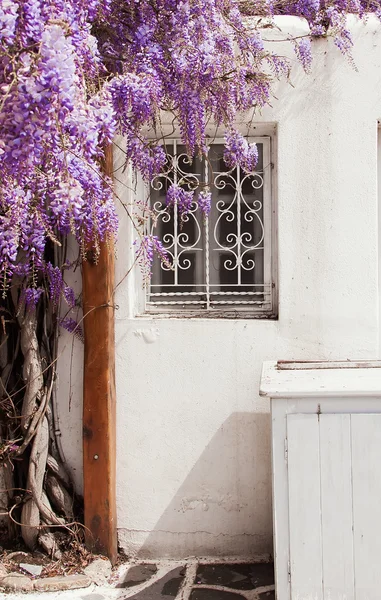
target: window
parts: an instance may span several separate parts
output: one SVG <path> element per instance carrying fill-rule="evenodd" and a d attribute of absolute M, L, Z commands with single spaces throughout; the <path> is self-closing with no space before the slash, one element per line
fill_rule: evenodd
<path fill-rule="evenodd" d="M 258 145 L 259 159 L 255 173 L 248 174 L 239 168 L 229 170 L 223 160 L 223 141 L 218 140 L 211 144 L 207 159 L 194 158 L 193 162 L 187 157 L 184 146 L 176 140 L 166 141 L 167 163 L 161 174 L 152 180 L 150 189 L 151 219 L 156 225 L 153 233 L 159 236 L 171 259 L 172 269 L 155 256 L 152 277 L 147 293 L 146 306 L 148 312 L 195 316 L 244 317 L 268 318 L 276 316 L 275 301 L 276 297 L 274 263 L 274 213 L 271 189 L 272 170 L 271 151 L 271 139 L 267 137 L 252 138 Z M 180 217 L 177 206 L 166 206 L 166 193 L 172 182 L 194 193 L 194 201 L 188 213 Z M 212 209 L 206 218 L 198 205 L 199 192 L 206 189 L 212 192 Z"/>

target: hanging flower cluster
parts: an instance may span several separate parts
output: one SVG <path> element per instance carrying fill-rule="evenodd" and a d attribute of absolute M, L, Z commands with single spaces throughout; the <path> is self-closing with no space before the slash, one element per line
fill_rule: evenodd
<path fill-rule="evenodd" d="M 204 189 L 206 190 L 201 191 L 198 196 L 198 206 L 201 211 L 205 218 L 209 215 L 211 210 L 212 194 L 208 189 Z"/>
<path fill-rule="evenodd" d="M 37 285 L 38 274 L 43 273 L 48 279 L 52 302 L 57 305 L 60 295 L 70 296 L 62 280 L 61 270 L 50 263 L 46 256 L 46 243 L 59 244 L 59 237 L 72 233 L 81 245 L 94 244 L 116 234 L 117 222 L 110 183 L 100 171 L 99 161 L 104 143 L 112 140 L 115 133 L 115 118 L 109 91 L 92 83 L 103 69 L 91 27 L 95 18 L 107 18 L 104 2 L 69 0 L 26 0 L 20 1 L 2 0 L 0 4 L 0 179 L 1 183 L 0 206 L 0 269 L 5 290 L 11 277 L 15 274 L 24 276 L 29 283 L 24 293 L 25 302 L 36 305 L 42 291 Z"/>
<path fill-rule="evenodd" d="M 191 210 L 192 204 L 194 200 L 194 191 L 187 190 L 176 184 L 174 184 L 169 187 L 166 197 L 166 202 L 167 206 L 177 206 L 180 216 L 184 216 Z"/>
<path fill-rule="evenodd" d="M 148 180 L 162 168 L 166 159 L 162 146 L 147 138 L 146 131 L 154 131 L 160 138 L 160 113 L 164 110 L 173 112 L 189 156 L 207 152 L 206 126 L 210 119 L 227 130 L 224 160 L 231 169 L 238 164 L 246 171 L 253 171 L 257 160 L 257 149 L 232 128 L 237 114 L 253 107 L 262 107 L 270 101 L 272 77 L 288 76 L 290 66 L 288 60 L 265 49 L 257 20 L 243 19 L 248 15 L 292 14 L 308 19 L 312 36 L 332 31 L 337 45 L 343 53 L 350 53 L 352 42 L 346 24 L 346 14 L 352 12 L 362 17 L 367 10 L 380 14 L 380 0 L 142 0 L 0 0 L 0 275 L 5 291 L 14 275 L 22 276 L 26 282 L 25 300 L 35 305 L 42 292 L 38 282 L 41 274 L 46 278 L 54 305 L 63 295 L 71 305 L 73 301 L 62 280 L 62 269 L 51 263 L 47 249 L 69 234 L 73 235 L 83 249 L 89 245 L 98 249 L 100 242 L 116 236 L 117 224 L 111 182 L 102 172 L 100 166 L 104 145 L 112 140 L 116 132 L 122 133 L 126 141 L 126 159 Z M 189 211 L 193 195 L 173 185 L 168 192 L 167 203 L 177 203 L 183 213 Z M 307 71 L 312 63 L 309 37 L 295 42 L 295 52 Z M 152 249 L 162 252 L 154 238 L 144 238 L 143 248 L 150 259 Z M 200 208 L 206 215 L 210 210 L 210 192 L 199 197 Z"/>
<path fill-rule="evenodd" d="M 247 15 L 258 15 L 270 17 L 277 15 L 290 15 L 305 18 L 310 26 L 311 37 L 325 35 L 329 32 L 334 38 L 335 43 L 343 54 L 349 55 L 353 44 L 350 32 L 347 27 L 346 15 L 354 14 L 363 19 L 367 13 L 374 13 L 379 19 L 381 15 L 381 5 L 380 0 L 282 0 L 243 0 L 240 5 L 241 13 Z M 306 43 L 300 49 L 300 44 L 296 44 L 295 49 L 297 56 L 301 59 L 303 66 L 310 67 L 310 59 Z"/>
<path fill-rule="evenodd" d="M 160 261 L 168 270 L 172 267 L 170 257 L 161 240 L 155 235 L 143 235 L 139 245 L 135 241 L 137 259 L 140 266 L 145 281 L 149 280 L 152 273 L 151 269 L 153 264 L 155 254 L 157 255 Z"/>
<path fill-rule="evenodd" d="M 249 143 L 245 137 L 235 130 L 230 130 L 225 137 L 224 161 L 228 168 L 232 169 L 238 165 L 245 171 L 249 173 L 254 171 L 255 168 L 258 161 L 258 150 L 255 143 Z"/>

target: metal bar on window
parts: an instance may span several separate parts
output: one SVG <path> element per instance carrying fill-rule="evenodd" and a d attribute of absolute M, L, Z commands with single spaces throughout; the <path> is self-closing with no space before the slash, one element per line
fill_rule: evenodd
<path fill-rule="evenodd" d="M 208 311 L 210 308 L 210 261 L 209 232 L 209 214 L 204 216 L 204 221 L 205 243 L 205 271 L 206 293 L 206 307 Z M 204 174 L 205 182 L 209 183 L 209 164 L 206 159 L 204 162 Z"/>
<path fill-rule="evenodd" d="M 176 201 L 172 211 L 174 211 L 173 218 L 173 222 L 174 232 L 173 236 L 174 242 L 174 256 L 173 260 L 174 272 L 174 285 L 178 285 L 178 222 L 178 206 Z M 174 180 L 174 184 L 177 185 L 178 181 L 177 177 L 178 175 L 178 169 L 177 146 L 177 141 L 173 139 L 173 148 Z"/>
<path fill-rule="evenodd" d="M 175 139 L 166 141 L 173 151 L 168 168 L 161 177 L 166 187 L 172 183 L 195 191 L 195 200 L 188 214 L 180 217 L 177 202 L 171 210 L 166 207 L 160 184 L 153 188 L 151 208 L 157 216 L 157 234 L 163 236 L 173 260 L 173 276 L 169 273 L 167 267 L 162 263 L 156 268 L 148 291 L 147 304 L 150 309 L 167 305 L 173 309 L 196 305 L 206 312 L 215 312 L 219 306 L 222 310 L 231 306 L 251 306 L 253 311 L 269 314 L 273 311 L 272 248 L 271 157 L 270 137 L 253 139 L 259 146 L 263 163 L 259 162 L 259 170 L 251 174 L 242 171 L 238 168 L 224 171 L 222 157 L 223 140 L 214 140 L 215 149 L 210 159 L 188 161 Z M 204 216 L 197 205 L 197 195 L 203 188 L 207 184 L 213 191 L 215 206 L 210 216 Z M 211 263 L 212 253 L 219 258 Z M 211 164 L 216 165 L 217 170 L 211 169 Z"/>
<path fill-rule="evenodd" d="M 237 210 L 237 285 L 241 285 L 241 249 L 242 236 L 241 229 L 241 196 L 242 192 L 241 187 L 241 170 L 238 165 L 237 170 L 236 196 Z"/>
<path fill-rule="evenodd" d="M 271 190 L 271 173 L 272 167 L 271 163 L 270 140 L 269 138 L 263 140 L 263 161 L 264 185 L 263 183 L 264 190 L 263 194 L 264 200 L 263 216 L 264 232 L 264 282 L 270 285 L 270 290 L 266 296 L 267 301 L 271 301 L 272 291 L 272 257 L 273 253 L 272 234 L 272 213 Z"/>

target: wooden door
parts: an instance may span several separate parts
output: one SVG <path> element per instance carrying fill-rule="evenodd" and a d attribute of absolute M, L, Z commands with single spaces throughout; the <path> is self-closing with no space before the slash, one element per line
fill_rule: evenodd
<path fill-rule="evenodd" d="M 293 414 L 287 416 L 289 522 L 291 600 L 380 600 L 381 596 L 381 414 Z"/>

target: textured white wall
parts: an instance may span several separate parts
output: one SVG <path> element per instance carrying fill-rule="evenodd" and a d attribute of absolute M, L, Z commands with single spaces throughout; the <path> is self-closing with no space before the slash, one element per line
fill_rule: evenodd
<path fill-rule="evenodd" d="M 292 78 L 293 87 L 283 82 L 277 86 L 272 108 L 265 109 L 256 122 L 277 124 L 278 169 L 279 321 L 134 318 L 139 276 L 133 273 L 118 286 L 116 325 L 118 527 L 120 544 L 127 553 L 146 557 L 200 555 L 250 556 L 272 552 L 269 402 L 257 396 L 262 362 L 268 359 L 375 358 L 379 351 L 378 232 L 377 166 L 377 121 L 381 116 L 381 27 L 371 18 L 367 24 L 354 25 L 356 72 L 333 46 L 330 40 L 315 41 L 313 72 L 307 76 L 295 62 Z M 69 463 L 80 473 L 80 423 L 65 411 L 63 421 L 72 424 L 62 434 Z M 122 280 L 131 262 L 131 229 L 123 209 L 116 280 Z M 128 173 L 119 172 L 118 195 L 128 203 L 132 193 Z M 68 402 L 67 354 L 61 361 L 60 390 Z M 80 402 L 80 369 L 71 381 L 75 416 Z M 282 18 L 282 23 L 290 32 L 303 33 L 303 24 L 292 18 Z M 123 160 L 116 155 L 117 167 Z M 291 53 L 286 44 L 283 53 Z"/>
<path fill-rule="evenodd" d="M 64 459 L 69 469 L 75 488 L 79 494 L 83 494 L 82 443 L 82 406 L 83 370 L 83 343 L 76 337 L 61 328 L 60 333 L 58 352 L 59 357 L 57 370 L 58 382 L 57 393 L 58 435 L 60 439 Z M 66 282 L 72 286 L 78 296 L 81 291 L 82 276 L 80 266 L 74 271 L 68 271 L 65 276 Z M 67 254 L 68 261 L 73 262 L 77 260 L 79 251 L 76 244 L 70 239 Z M 81 324 L 82 310 L 78 309 L 69 314 Z M 66 315 L 68 308 L 63 302 L 62 311 L 62 316 Z"/>

